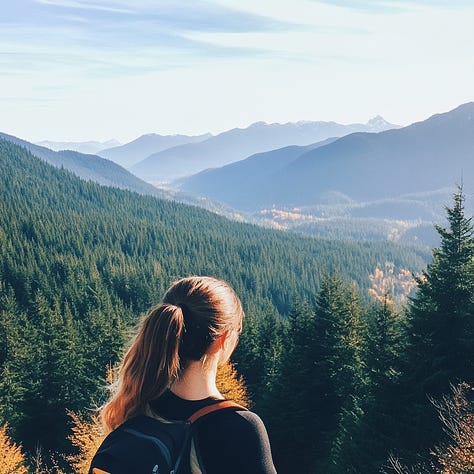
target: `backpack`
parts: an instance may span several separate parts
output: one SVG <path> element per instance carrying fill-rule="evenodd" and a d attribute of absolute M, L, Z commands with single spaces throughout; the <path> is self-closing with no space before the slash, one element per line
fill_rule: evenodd
<path fill-rule="evenodd" d="M 91 463 L 89 474 L 178 474 L 183 459 L 190 454 L 194 424 L 208 414 L 221 410 L 231 408 L 245 411 L 245 408 L 230 400 L 224 400 L 200 409 L 184 421 L 173 421 L 141 415 L 128 420 L 108 435 L 101 444 Z"/>

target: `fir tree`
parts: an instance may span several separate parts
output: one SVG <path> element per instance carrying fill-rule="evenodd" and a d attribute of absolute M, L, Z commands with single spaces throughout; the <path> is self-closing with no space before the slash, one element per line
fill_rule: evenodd
<path fill-rule="evenodd" d="M 361 404 L 365 394 L 366 383 L 364 359 L 366 328 L 362 317 L 358 296 L 354 286 L 346 284 L 340 277 L 335 276 L 324 281 L 317 303 L 316 317 L 317 331 L 321 338 L 323 350 L 319 364 L 329 378 L 327 383 L 332 390 L 325 393 L 325 399 L 319 415 L 325 422 L 323 444 L 328 451 L 321 456 L 317 463 L 317 472 L 323 471 L 328 473 L 357 472 L 354 468 L 355 459 L 350 451 L 352 444 L 352 434 L 360 423 L 362 415 Z"/>
<path fill-rule="evenodd" d="M 354 289 L 337 276 L 324 278 L 315 309 L 306 302 L 298 303 L 291 312 L 287 334 L 284 342 L 278 374 L 269 390 L 273 414 L 269 422 L 269 428 L 273 438 L 276 458 L 280 472 L 339 472 L 338 464 L 343 456 L 341 448 L 344 443 L 337 435 L 353 421 L 353 415 L 359 416 L 358 403 L 364 383 L 362 358 L 364 339 L 364 330 L 357 296 Z"/>
<path fill-rule="evenodd" d="M 464 197 L 461 187 L 454 196 L 454 206 L 447 209 L 448 228 L 436 226 L 441 238 L 441 246 L 433 251 L 433 261 L 417 280 L 418 290 L 409 307 L 407 364 L 404 390 L 408 395 L 404 403 L 406 414 L 406 431 L 403 436 L 402 444 L 407 449 L 421 452 L 438 441 L 442 434 L 428 397 L 438 398 L 450 391 L 450 385 L 462 382 L 472 383 L 474 371 L 474 339 L 473 335 L 474 319 L 474 246 L 472 218 L 466 218 L 464 211 Z"/>
<path fill-rule="evenodd" d="M 277 374 L 270 379 L 264 400 L 262 414 L 268 425 L 269 434 L 272 442 L 275 462 L 279 472 L 287 473 L 294 472 L 310 472 L 318 446 L 321 429 L 317 415 L 318 405 L 320 394 L 314 392 L 314 385 L 325 381 L 320 379 L 315 366 L 317 360 L 315 343 L 316 339 L 314 321 L 314 311 L 307 302 L 298 302 L 294 307 L 289 316 L 289 327 L 285 334 L 283 349 L 277 370 Z"/>

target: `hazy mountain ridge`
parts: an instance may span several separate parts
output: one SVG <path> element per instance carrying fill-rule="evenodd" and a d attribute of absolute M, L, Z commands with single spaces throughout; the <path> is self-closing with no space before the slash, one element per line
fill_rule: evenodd
<path fill-rule="evenodd" d="M 184 144 L 199 142 L 211 137 L 210 133 L 196 136 L 178 135 L 145 134 L 130 142 L 122 145 L 100 150 L 100 156 L 111 160 L 126 168 L 130 167 L 146 158 L 152 154 L 159 152 L 163 150 Z"/>
<path fill-rule="evenodd" d="M 120 142 L 114 139 L 103 142 L 95 141 L 87 141 L 83 142 L 71 141 L 62 142 L 45 140 L 35 143 L 36 145 L 45 147 L 55 151 L 70 150 L 75 151 L 86 154 L 96 154 L 100 151 L 108 148 L 120 146 Z"/>
<path fill-rule="evenodd" d="M 191 194 L 213 196 L 213 199 L 227 202 L 229 205 L 249 211 L 254 211 L 253 196 L 256 186 L 261 186 L 262 181 L 271 180 L 272 175 L 290 164 L 298 158 L 309 151 L 337 140 L 337 138 L 329 138 L 321 142 L 305 146 L 294 145 L 271 151 L 255 154 L 244 160 L 235 162 L 223 167 L 205 170 L 193 176 L 179 180 L 175 183 L 179 188 Z"/>
<path fill-rule="evenodd" d="M 377 117 L 365 124 L 358 124 L 342 125 L 335 122 L 301 122 L 281 124 L 268 124 L 264 122 L 257 122 L 246 128 L 236 128 L 225 132 L 198 143 L 177 146 L 152 155 L 130 168 L 136 175 L 150 182 L 163 182 L 194 174 L 208 168 L 220 167 L 243 159 L 256 153 L 268 151 L 292 145 L 306 146 L 333 137 L 338 137 L 358 131 L 375 131 L 398 127 L 385 121 L 381 117 Z"/>
<path fill-rule="evenodd" d="M 434 245 L 432 224 L 443 220 L 444 210 L 457 183 L 474 181 L 474 103 L 467 103 L 447 113 L 438 114 L 406 127 L 374 133 L 374 129 L 388 125 L 381 117 L 376 117 L 365 124 L 373 133 L 357 132 L 339 138 L 335 137 L 307 145 L 292 145 L 252 155 L 247 158 L 219 168 L 208 169 L 190 177 L 181 178 L 172 183 L 174 188 L 159 189 L 141 180 L 117 165 L 100 157 L 68 151 L 55 152 L 7 135 L 0 136 L 28 148 L 35 155 L 56 166 L 66 168 L 87 180 L 202 207 L 235 220 L 257 223 L 264 226 L 289 230 L 331 239 L 380 240 Z M 184 151 L 193 157 L 196 149 L 215 151 L 225 143 L 232 152 L 241 152 L 242 136 L 266 137 L 270 142 L 275 131 L 287 126 L 301 137 L 309 136 L 322 123 L 302 122 L 283 124 L 269 124 L 258 122 L 245 129 L 234 129 L 196 143 L 173 147 L 157 154 L 170 158 L 168 171 L 174 172 L 180 162 L 187 167 L 186 157 L 173 161 L 173 156 Z M 332 122 L 322 122 L 325 126 L 342 127 Z M 151 142 L 158 136 L 147 135 Z M 246 145 L 253 146 L 252 139 Z M 213 159 L 220 160 L 218 153 Z M 168 172 L 165 165 L 161 171 Z"/>

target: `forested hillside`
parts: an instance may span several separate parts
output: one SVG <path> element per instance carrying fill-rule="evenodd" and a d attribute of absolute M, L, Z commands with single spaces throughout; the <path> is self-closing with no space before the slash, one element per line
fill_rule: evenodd
<path fill-rule="evenodd" d="M 83 179 L 93 181 L 105 185 L 134 191 L 143 194 L 149 194 L 159 197 L 168 198 L 167 193 L 159 190 L 139 179 L 120 166 L 113 162 L 95 155 L 85 154 L 70 150 L 60 151 L 54 151 L 7 134 L 0 133 L 0 138 L 7 141 L 20 146 L 31 152 L 35 156 L 56 167 L 67 169 Z"/>
<path fill-rule="evenodd" d="M 435 254 L 435 261 L 418 284 L 423 289 L 413 304 L 409 319 L 397 308 L 392 288 L 403 285 L 408 269 L 419 272 L 429 259 L 424 251 L 387 244 L 351 244 L 306 238 L 232 222 L 203 210 L 82 181 L 66 171 L 49 166 L 16 145 L 0 140 L 0 374 L 0 426 L 8 422 L 10 436 L 31 453 L 37 447 L 66 454 L 70 449 L 67 410 L 82 412 L 102 402 L 107 372 L 121 354 L 127 330 L 148 307 L 157 302 L 172 279 L 189 274 L 209 274 L 228 279 L 242 298 L 247 314 L 245 329 L 234 359 L 247 384 L 254 405 L 268 424 L 280 472 L 295 472 L 295 454 L 300 472 L 377 472 L 392 448 L 410 459 L 418 449 L 428 449 L 437 439 L 438 427 L 435 412 L 426 400 L 427 387 L 436 387 L 435 396 L 449 392 L 449 383 L 465 379 L 471 366 L 460 363 L 455 371 L 452 357 L 431 364 L 433 350 L 442 354 L 449 348 L 459 361 L 462 348 L 472 351 L 471 338 L 458 349 L 459 332 L 464 330 L 471 313 L 461 312 L 464 302 L 472 301 L 471 285 L 456 293 L 458 281 L 464 281 L 473 246 L 469 244 L 455 268 Z M 453 283 L 444 293 L 452 296 L 464 320 L 451 326 L 426 327 L 430 319 L 422 311 L 438 311 L 432 323 L 443 320 L 444 307 L 428 301 L 442 291 L 438 267 L 452 273 Z M 415 416 L 432 435 L 417 443 L 416 426 L 405 438 L 400 431 Z M 447 343 L 419 345 L 425 334 L 453 334 Z M 369 303 L 367 289 L 371 289 L 383 303 Z M 436 381 L 426 382 L 435 368 L 440 374 Z M 439 287 L 426 286 L 433 274 Z M 469 229 L 464 229 L 463 238 L 468 239 Z M 364 455 L 353 458 L 354 449 Z"/>

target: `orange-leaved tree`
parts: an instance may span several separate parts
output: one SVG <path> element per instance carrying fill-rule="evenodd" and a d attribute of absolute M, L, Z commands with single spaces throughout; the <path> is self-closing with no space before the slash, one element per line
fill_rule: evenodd
<path fill-rule="evenodd" d="M 234 365 L 229 362 L 219 368 L 216 381 L 218 389 L 225 398 L 230 399 L 243 406 L 248 407 L 251 403 L 249 398 L 243 377 L 238 375 Z"/>
<path fill-rule="evenodd" d="M 104 438 L 103 432 L 99 417 L 97 415 L 93 415 L 88 418 L 70 411 L 68 413 L 73 423 L 72 430 L 72 434 L 68 437 L 72 444 L 77 450 L 76 454 L 68 456 L 67 459 L 71 465 L 74 474 L 87 474 L 89 469 L 92 458 Z"/>
<path fill-rule="evenodd" d="M 446 435 L 448 439 L 443 445 L 439 445 L 430 452 L 433 457 L 430 461 L 412 466 L 405 466 L 396 458 L 392 456 L 389 460 L 388 467 L 389 471 L 382 471 L 386 473 L 393 472 L 400 474 L 465 474 L 474 472 L 474 388 L 466 383 L 462 383 L 452 387 L 452 394 L 441 399 L 432 401 L 437 410 Z"/>
<path fill-rule="evenodd" d="M 25 459 L 20 446 L 11 441 L 7 433 L 7 425 L 5 425 L 0 428 L 0 474 L 27 474 L 28 470 L 25 466 Z"/>
<path fill-rule="evenodd" d="M 451 397 L 445 397 L 440 401 L 434 403 L 437 409 L 445 431 L 449 438 L 449 442 L 442 446 L 436 447 L 433 453 L 439 466 L 439 471 L 443 474 L 461 474 L 470 472 L 474 472 L 474 388 L 465 383 L 453 387 L 453 393 Z"/>

